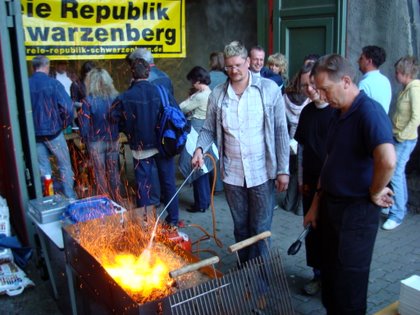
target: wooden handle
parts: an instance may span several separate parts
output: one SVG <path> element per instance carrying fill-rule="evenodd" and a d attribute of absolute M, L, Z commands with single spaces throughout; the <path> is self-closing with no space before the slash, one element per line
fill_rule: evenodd
<path fill-rule="evenodd" d="M 171 278 L 175 278 L 184 274 L 195 271 L 203 267 L 209 266 L 218 263 L 221 259 L 217 256 L 212 256 L 214 257 L 211 257 L 193 264 L 187 265 L 183 267 L 173 271 L 169 272 L 169 274 Z"/>
<path fill-rule="evenodd" d="M 229 252 L 232 253 L 237 251 L 243 248 L 251 245 L 261 240 L 263 240 L 271 236 L 271 231 L 266 231 L 259 234 L 244 240 L 240 242 L 234 244 L 228 247 Z"/>

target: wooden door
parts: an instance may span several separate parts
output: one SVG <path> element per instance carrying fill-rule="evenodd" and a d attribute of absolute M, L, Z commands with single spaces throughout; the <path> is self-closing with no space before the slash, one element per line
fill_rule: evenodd
<path fill-rule="evenodd" d="M 274 50 L 279 51 L 285 55 L 289 62 L 289 70 L 288 74 L 290 79 L 300 68 L 305 56 L 311 53 L 322 55 L 330 53 L 335 53 L 344 54 L 345 30 L 346 0 L 282 0 L 275 3 L 279 6 L 274 8 L 274 30 L 273 32 Z"/>

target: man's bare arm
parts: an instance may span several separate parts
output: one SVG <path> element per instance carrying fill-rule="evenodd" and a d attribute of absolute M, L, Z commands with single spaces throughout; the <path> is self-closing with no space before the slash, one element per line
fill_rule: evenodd
<path fill-rule="evenodd" d="M 385 143 L 378 146 L 374 149 L 373 153 L 374 163 L 374 167 L 372 181 L 370 188 L 370 196 L 372 201 L 379 206 L 384 207 L 388 207 L 392 205 L 393 201 L 392 197 L 393 193 L 391 189 L 387 187 L 387 186 L 390 181 L 394 171 L 396 163 L 396 155 L 394 145 L 389 143 Z"/>

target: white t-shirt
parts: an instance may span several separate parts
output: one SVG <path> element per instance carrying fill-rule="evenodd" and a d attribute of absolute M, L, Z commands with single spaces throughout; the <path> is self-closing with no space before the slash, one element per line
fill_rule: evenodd
<path fill-rule="evenodd" d="M 57 72 L 56 75 L 56 79 L 64 86 L 65 90 L 70 97 L 70 87 L 72 83 L 72 80 L 67 76 L 66 72 L 65 72 L 61 74 Z"/>

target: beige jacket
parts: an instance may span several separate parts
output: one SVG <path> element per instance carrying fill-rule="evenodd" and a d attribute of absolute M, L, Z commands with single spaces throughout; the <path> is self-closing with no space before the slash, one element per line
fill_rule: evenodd
<path fill-rule="evenodd" d="M 206 88 L 206 89 L 202 91 L 198 91 L 185 100 L 180 104 L 179 103 L 180 108 L 185 114 L 191 112 L 191 118 L 199 119 L 203 120 L 206 118 L 206 114 L 209 96 L 211 92 L 210 88 Z"/>
<path fill-rule="evenodd" d="M 420 124 L 420 80 L 412 80 L 399 95 L 397 100 L 395 113 L 392 120 L 393 124 L 393 132 L 394 136 L 398 142 L 402 142 L 406 140 L 412 140 L 417 139 L 418 135 L 417 133 L 417 129 Z"/>

